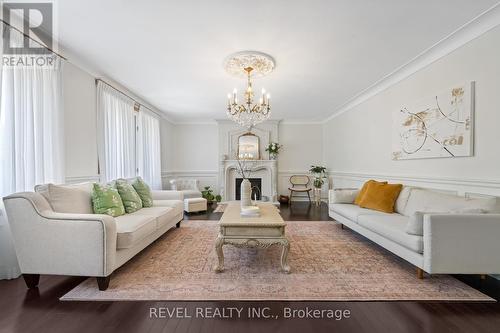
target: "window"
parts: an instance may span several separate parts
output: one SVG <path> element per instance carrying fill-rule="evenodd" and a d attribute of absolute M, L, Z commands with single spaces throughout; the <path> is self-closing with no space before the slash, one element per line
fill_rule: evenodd
<path fill-rule="evenodd" d="M 134 111 L 135 102 L 127 96 L 100 80 L 97 85 L 98 107 L 98 118 L 100 138 L 99 143 L 99 167 L 102 181 L 109 181 L 119 178 L 129 178 L 140 175 L 153 189 L 161 189 L 160 146 L 159 121 L 154 113 L 141 106 L 138 112 Z"/>

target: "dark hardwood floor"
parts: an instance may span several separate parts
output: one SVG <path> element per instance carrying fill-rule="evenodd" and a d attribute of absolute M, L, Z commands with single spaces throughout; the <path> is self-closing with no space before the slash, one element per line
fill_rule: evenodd
<path fill-rule="evenodd" d="M 0 332 L 260 332 L 440 332 L 500 332 L 500 305 L 496 303 L 410 302 L 67 302 L 58 299 L 85 279 L 77 277 L 41 276 L 39 288 L 32 290 L 27 290 L 22 278 L 6 281 L 0 281 Z M 213 319 L 191 318 L 150 318 L 150 311 L 165 307 L 171 308 L 176 307 L 186 308 L 187 313 L 193 315 L 198 307 L 206 308 L 243 307 L 245 313 L 251 307 L 269 307 L 269 313 L 279 317 L 268 319 L 249 318 L 245 314 L 240 318 Z M 326 204 L 320 207 L 308 207 L 307 203 L 299 202 L 288 206 L 281 207 L 281 213 L 285 220 L 328 220 Z M 350 318 L 341 320 L 329 319 L 288 319 L 283 317 L 283 310 L 287 307 L 293 309 L 350 310 Z M 495 298 L 499 298 L 499 281 L 490 277 L 483 281 L 477 276 L 458 277 L 458 278 Z M 189 219 L 219 219 L 222 213 L 212 213 L 215 207 L 211 207 L 208 213 L 188 215 L 184 223 L 189 223 Z"/>
<path fill-rule="evenodd" d="M 328 215 L 328 207 L 326 203 L 322 203 L 320 207 L 305 201 L 297 201 L 290 204 L 280 206 L 280 213 L 285 221 L 333 221 Z M 185 214 L 185 220 L 219 220 L 223 213 L 213 213 L 217 206 L 215 202 L 214 204 L 208 206 L 207 212 Z"/>

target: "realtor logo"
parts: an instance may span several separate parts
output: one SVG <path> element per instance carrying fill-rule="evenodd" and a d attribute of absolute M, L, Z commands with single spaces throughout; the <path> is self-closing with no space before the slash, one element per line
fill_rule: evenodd
<path fill-rule="evenodd" d="M 29 54 L 49 54 L 52 52 L 48 49 L 53 49 L 53 3 L 49 2 L 25 3 L 27 2 L 3 2 L 2 7 L 3 14 L 2 17 L 4 22 L 11 27 L 4 36 L 3 45 L 3 53 L 12 55 Z"/>

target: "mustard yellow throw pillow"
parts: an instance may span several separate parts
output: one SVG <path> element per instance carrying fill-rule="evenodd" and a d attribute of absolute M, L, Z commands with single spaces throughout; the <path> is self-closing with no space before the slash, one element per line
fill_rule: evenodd
<path fill-rule="evenodd" d="M 390 184 L 376 183 L 374 182 L 367 185 L 366 193 L 361 200 L 359 206 L 365 208 L 371 209 L 388 213 L 394 213 L 394 206 L 397 199 L 402 189 L 402 184 Z"/>
<path fill-rule="evenodd" d="M 373 180 L 369 180 L 363 184 L 363 186 L 355 199 L 354 204 L 359 205 L 363 197 L 366 192 L 368 185 L 372 183 L 385 184 L 387 184 L 387 182 L 380 182 Z"/>

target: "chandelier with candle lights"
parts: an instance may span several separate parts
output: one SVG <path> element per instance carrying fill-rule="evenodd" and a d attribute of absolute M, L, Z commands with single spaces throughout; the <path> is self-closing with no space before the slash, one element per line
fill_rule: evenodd
<path fill-rule="evenodd" d="M 225 68 L 228 73 L 234 76 L 247 78 L 247 87 L 243 95 L 243 100 L 239 104 L 237 88 L 235 88 L 232 93 L 227 95 L 227 114 L 229 118 L 243 127 L 250 128 L 268 119 L 271 113 L 270 98 L 270 94 L 266 92 L 263 88 L 260 97 L 257 103 L 254 102 L 255 95 L 251 79 L 264 76 L 272 72 L 275 66 L 274 59 L 268 55 L 260 52 L 249 51 L 239 52 L 228 57 L 225 62 Z"/>

